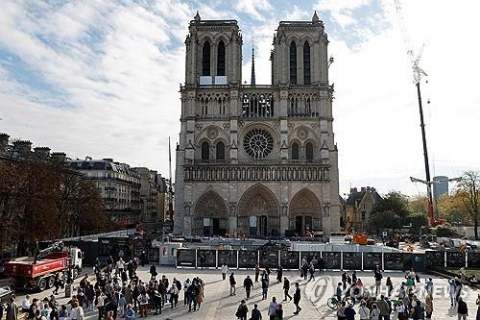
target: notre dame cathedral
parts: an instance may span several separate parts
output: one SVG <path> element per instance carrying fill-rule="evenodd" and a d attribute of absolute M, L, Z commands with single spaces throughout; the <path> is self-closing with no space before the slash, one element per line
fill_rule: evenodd
<path fill-rule="evenodd" d="M 281 21 L 274 36 L 271 57 L 271 84 L 265 85 L 256 84 L 253 51 L 251 84 L 242 84 L 242 36 L 236 20 L 202 20 L 198 13 L 190 23 L 185 43 L 186 53 L 185 84 L 181 86 L 181 131 L 176 153 L 176 189 L 174 233 L 190 236 L 205 236 L 224 235 L 254 237 L 299 236 L 313 234 L 326 237 L 340 231 L 340 213 L 338 163 L 338 151 L 334 140 L 332 108 L 333 86 L 329 84 L 328 73 L 329 62 L 327 48 L 329 43 L 323 23 L 315 13 L 311 21 Z"/>

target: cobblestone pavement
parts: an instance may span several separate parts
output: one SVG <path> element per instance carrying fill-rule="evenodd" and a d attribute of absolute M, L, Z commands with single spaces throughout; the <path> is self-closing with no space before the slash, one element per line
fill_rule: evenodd
<path fill-rule="evenodd" d="M 197 312 L 188 312 L 188 308 L 183 305 L 183 293 L 181 294 L 177 308 L 171 309 L 169 303 L 165 307 L 162 314 L 154 316 L 152 313 L 147 317 L 155 320 L 178 319 L 216 319 L 221 320 L 236 319 L 235 313 L 241 300 L 246 298 L 245 291 L 241 286 L 246 275 L 250 275 L 254 280 L 254 272 L 250 270 L 232 270 L 235 274 L 237 285 L 237 292 L 235 296 L 230 296 L 228 280 L 223 280 L 219 270 L 176 269 L 171 267 L 157 267 L 159 277 L 164 274 L 171 280 L 175 277 L 182 282 L 188 277 L 192 278 L 198 276 L 206 282 L 205 293 L 205 301 Z M 262 301 L 260 283 L 255 283 L 250 299 L 246 300 L 248 308 L 252 310 L 254 304 L 257 304 L 262 313 L 263 319 L 268 319 L 267 309 L 273 295 L 282 303 L 284 311 L 284 319 L 302 320 L 307 319 L 336 319 L 336 313 L 326 305 L 327 299 L 333 295 L 336 284 L 341 280 L 341 271 L 330 271 L 316 276 L 315 281 L 308 282 L 299 278 L 299 271 L 284 270 L 284 276 L 288 277 L 291 283 L 290 295 L 293 295 L 294 282 L 299 282 L 302 289 L 302 299 L 300 303 L 302 310 L 299 315 L 294 315 L 295 307 L 293 303 L 289 301 L 283 302 L 283 295 L 282 284 L 276 282 L 274 271 L 271 276 L 268 299 Z M 447 279 L 432 277 L 434 282 L 434 308 L 433 319 L 457 319 L 456 308 L 451 308 L 448 292 Z M 469 308 L 469 319 L 475 319 L 476 311 L 475 299 L 480 291 L 468 288 L 464 288 L 462 295 L 466 301 Z M 358 272 L 358 276 L 363 282 L 366 287 L 374 287 L 373 272 Z M 384 284 L 387 276 L 391 276 L 394 286 L 399 285 L 403 279 L 403 273 L 396 272 L 392 273 L 386 272 L 382 284 Z M 424 280 L 427 275 L 420 274 L 421 283 L 417 285 L 417 296 L 424 297 Z M 140 268 L 137 274 L 145 281 L 149 280 L 148 267 Z M 51 289 L 44 292 L 32 294 L 33 297 L 42 298 L 51 294 Z M 58 299 L 60 304 L 66 303 L 68 299 L 64 297 L 61 291 Z M 86 319 L 96 319 L 95 313 L 87 312 Z M 17 294 L 16 303 L 20 306 L 23 295 Z M 386 288 L 382 285 L 382 291 L 386 292 Z M 358 304 L 354 308 L 358 312 Z"/>

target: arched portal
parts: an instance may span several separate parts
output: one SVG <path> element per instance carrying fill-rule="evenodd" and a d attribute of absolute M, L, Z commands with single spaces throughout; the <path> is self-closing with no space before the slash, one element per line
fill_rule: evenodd
<path fill-rule="evenodd" d="M 248 189 L 243 195 L 239 202 L 238 211 L 238 220 L 237 233 L 249 236 L 276 236 L 280 235 L 280 221 L 278 201 L 272 191 L 266 187 L 260 184 L 257 184 Z"/>
<path fill-rule="evenodd" d="M 192 234 L 200 236 L 209 236 L 218 235 L 223 236 L 227 232 L 229 215 L 228 217 L 228 207 L 224 200 L 214 191 L 210 190 L 203 194 L 196 203 L 195 210 L 193 216 L 193 221 Z"/>
<path fill-rule="evenodd" d="M 301 189 L 293 198 L 290 203 L 289 214 L 289 230 L 292 231 L 300 236 L 304 235 L 308 232 L 315 231 L 322 231 L 322 208 L 320 202 L 314 193 L 307 189 Z"/>

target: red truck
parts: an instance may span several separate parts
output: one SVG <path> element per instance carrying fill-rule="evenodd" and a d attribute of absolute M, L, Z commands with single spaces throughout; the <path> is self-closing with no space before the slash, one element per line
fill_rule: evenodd
<path fill-rule="evenodd" d="M 74 278 L 81 273 L 83 254 L 80 249 L 74 247 L 68 248 L 61 242 L 56 242 L 47 248 L 38 252 L 34 257 L 23 257 L 17 258 L 5 263 L 5 272 L 11 279 L 11 284 L 14 289 L 23 289 L 41 291 L 53 287 L 57 273 L 63 280 L 65 272 L 72 272 L 72 277 Z"/>

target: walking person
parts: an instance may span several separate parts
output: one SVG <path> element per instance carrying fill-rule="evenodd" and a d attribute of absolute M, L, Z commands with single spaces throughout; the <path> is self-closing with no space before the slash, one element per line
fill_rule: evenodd
<path fill-rule="evenodd" d="M 261 281 L 262 289 L 262 300 L 266 300 L 267 298 L 268 293 L 269 285 L 268 277 L 262 277 Z"/>
<path fill-rule="evenodd" d="M 393 290 L 393 285 L 392 281 L 390 277 L 387 277 L 386 281 L 387 291 L 387 296 L 390 297 Z"/>
<path fill-rule="evenodd" d="M 247 274 L 247 276 L 244 280 L 243 287 L 245 288 L 246 292 L 246 297 L 247 299 L 250 298 L 251 289 L 252 289 L 254 285 L 252 279 Z"/>
<path fill-rule="evenodd" d="M 158 274 L 156 270 L 156 267 L 153 263 L 150 268 L 149 274 L 150 272 L 151 276 L 151 281 L 155 281 L 156 279 L 157 274 Z"/>
<path fill-rule="evenodd" d="M 230 294 L 231 296 L 236 295 L 236 286 L 235 288 L 236 283 L 233 271 L 230 275 L 229 279 L 230 285 Z"/>
<path fill-rule="evenodd" d="M 6 320 L 17 320 L 18 314 L 18 310 L 17 306 L 14 301 L 14 299 L 15 298 L 11 297 L 8 304 L 7 303 L 6 314 Z"/>
<path fill-rule="evenodd" d="M 258 280 L 260 272 L 260 266 L 258 262 L 257 262 L 255 266 L 255 282 L 258 282 Z"/>
<path fill-rule="evenodd" d="M 276 301 L 276 297 L 273 297 L 268 309 L 268 313 L 270 320 L 277 320 L 275 319 L 277 312 L 277 307 L 278 305 Z"/>
<path fill-rule="evenodd" d="M 476 302 L 477 308 L 476 319 L 479 320 L 480 320 L 480 294 L 478 294 L 477 297 Z"/>
<path fill-rule="evenodd" d="M 381 295 L 380 298 L 376 303 L 378 309 L 380 313 L 380 319 L 385 320 L 390 320 L 391 308 L 387 301 L 385 299 L 384 295 Z"/>
<path fill-rule="evenodd" d="M 432 292 L 430 291 L 428 291 L 428 293 L 425 299 L 425 306 L 426 320 L 431 320 L 433 311 L 433 299 Z"/>
<path fill-rule="evenodd" d="M 283 285 L 284 295 L 284 300 L 282 301 L 287 301 L 287 296 L 290 300 L 291 302 L 292 298 L 289 294 L 290 284 L 289 279 L 288 281 L 287 277 L 284 277 Z"/>
<path fill-rule="evenodd" d="M 235 315 L 238 319 L 243 320 L 247 320 L 248 310 L 248 306 L 247 308 L 245 300 L 242 300 L 237 310 Z"/>
<path fill-rule="evenodd" d="M 279 266 L 277 270 L 277 282 L 280 283 L 282 282 L 283 270 L 281 266 Z"/>
<path fill-rule="evenodd" d="M 188 288 L 190 287 L 191 283 L 189 278 L 187 278 L 184 282 L 183 290 L 184 292 L 184 305 L 187 305 L 188 303 L 189 296 L 188 293 Z"/>
<path fill-rule="evenodd" d="M 458 320 L 466 320 L 468 316 L 468 309 L 467 304 L 463 301 L 462 297 L 459 297 L 457 303 L 458 305 L 457 310 Z"/>
<path fill-rule="evenodd" d="M 452 278 L 449 282 L 448 293 L 449 291 L 450 300 L 451 304 L 451 308 L 453 308 L 456 304 L 456 287 L 455 282 Z"/>
<path fill-rule="evenodd" d="M 171 309 L 176 308 L 178 301 L 178 295 L 179 291 L 177 286 L 175 282 L 172 282 L 172 285 L 169 290 L 170 298 Z"/>
<path fill-rule="evenodd" d="M 250 320 L 262 320 L 262 316 L 257 304 L 256 305 L 255 303 L 254 308 L 252 311 Z"/>
<path fill-rule="evenodd" d="M 299 285 L 299 283 L 295 283 L 295 291 L 293 299 L 294 300 L 294 304 L 296 307 L 296 311 L 293 313 L 296 315 L 300 314 L 299 313 L 302 309 L 299 305 L 301 298 L 301 293 Z"/>
<path fill-rule="evenodd" d="M 313 262 L 310 262 L 309 270 L 310 272 L 310 276 L 309 281 L 314 280 L 315 280 L 314 273 L 315 275 L 315 266 Z"/>
<path fill-rule="evenodd" d="M 226 276 L 229 270 L 228 266 L 224 263 L 221 268 L 221 272 L 222 274 L 223 280 L 226 280 Z"/>
<path fill-rule="evenodd" d="M 375 271 L 374 275 L 375 283 L 375 295 L 378 295 L 380 293 L 381 281 L 383 277 L 383 276 L 380 270 L 377 268 Z"/>
<path fill-rule="evenodd" d="M 139 295 L 137 299 L 139 303 L 140 313 L 140 317 L 147 317 L 148 311 L 149 300 L 150 298 L 144 289 L 140 295 Z"/>

